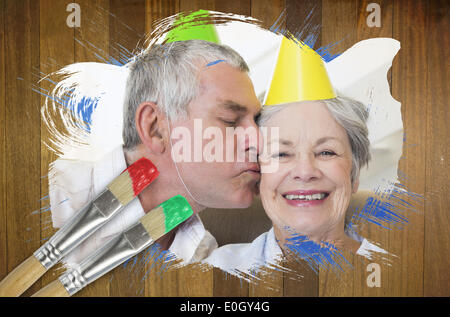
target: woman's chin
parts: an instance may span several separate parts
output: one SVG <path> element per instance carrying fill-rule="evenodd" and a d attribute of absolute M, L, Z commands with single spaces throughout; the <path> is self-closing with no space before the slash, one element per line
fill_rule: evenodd
<path fill-rule="evenodd" d="M 303 221 L 299 223 L 295 223 L 294 221 L 288 221 L 286 222 L 291 224 L 284 226 L 284 230 L 283 228 L 285 238 L 303 236 L 309 237 L 313 237 L 319 235 L 321 226 L 320 227 L 321 222 L 307 221 L 308 222 Z"/>

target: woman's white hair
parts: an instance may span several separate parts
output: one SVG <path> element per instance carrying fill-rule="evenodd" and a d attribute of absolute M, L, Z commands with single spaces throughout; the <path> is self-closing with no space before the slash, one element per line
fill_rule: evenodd
<path fill-rule="evenodd" d="M 343 127 L 347 134 L 352 152 L 352 163 L 351 180 L 353 185 L 359 174 L 360 169 L 368 164 L 371 158 L 370 149 L 370 142 L 368 136 L 367 122 L 369 114 L 368 109 L 361 103 L 355 100 L 346 97 L 338 96 L 337 98 L 322 100 L 336 121 Z M 263 126 L 278 112 L 285 108 L 286 105 L 275 105 L 273 106 L 263 107 L 260 115 L 258 119 L 258 125 Z"/>
<path fill-rule="evenodd" d="M 189 103 L 198 96 L 200 85 L 198 78 L 199 70 L 203 67 L 222 61 L 244 72 L 248 72 L 249 68 L 243 58 L 230 47 L 200 40 L 188 40 L 157 45 L 153 45 L 135 57 L 130 64 L 130 73 L 127 80 L 124 107 L 123 141 L 125 150 L 132 150 L 141 143 L 135 124 L 135 114 L 139 105 L 144 102 L 153 102 L 157 104 L 160 110 L 173 120 L 187 116 Z"/>

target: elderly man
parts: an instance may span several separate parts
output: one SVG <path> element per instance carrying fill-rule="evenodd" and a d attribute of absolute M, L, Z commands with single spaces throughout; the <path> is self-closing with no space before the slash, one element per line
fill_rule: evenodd
<path fill-rule="evenodd" d="M 124 110 L 123 147 L 118 148 L 95 164 L 84 162 L 71 166 L 64 176 L 68 181 L 61 181 L 51 189 L 52 211 L 62 208 L 75 209 L 85 203 L 123 170 L 141 157 L 149 158 L 157 167 L 160 173 L 159 177 L 148 187 L 118 216 L 81 245 L 73 259 L 76 263 L 111 236 L 124 229 L 160 203 L 178 194 L 183 195 L 190 203 L 195 213 L 189 220 L 158 241 L 163 249 L 168 249 L 187 263 L 204 259 L 217 245 L 215 239 L 205 230 L 197 213 L 206 208 L 245 208 L 251 205 L 260 178 L 259 167 L 256 159 L 259 149 L 258 129 L 255 122 L 261 107 L 248 74 L 248 66 L 241 56 L 229 47 L 199 40 L 192 40 L 152 46 L 135 58 L 130 67 L 130 73 L 127 82 Z M 223 160 L 205 160 L 202 154 L 209 140 L 202 135 L 209 129 L 214 132 L 214 137 L 229 153 L 224 153 Z M 174 160 L 173 150 L 178 142 L 187 142 L 177 139 L 174 131 L 187 131 L 192 137 L 188 142 L 192 145 L 183 149 L 183 157 L 194 157 L 193 161 Z M 70 177 L 85 174 L 83 185 L 79 188 L 73 188 Z M 62 206 L 52 203 L 69 196 L 70 203 Z M 239 129 L 251 132 L 242 134 L 227 133 L 229 129 Z M 198 135 L 199 123 L 202 131 Z M 191 149 L 194 153 L 185 153 Z"/>
<path fill-rule="evenodd" d="M 259 168 L 256 162 L 258 144 L 249 142 L 250 137 L 239 140 L 225 131 L 227 127 L 251 128 L 257 133 L 255 118 L 260 110 L 260 104 L 255 94 L 251 80 L 247 74 L 248 66 L 242 58 L 229 47 L 198 40 L 191 40 L 153 47 L 137 59 L 132 67 L 127 86 L 127 96 L 125 102 L 125 127 L 123 131 L 125 155 L 128 166 L 144 155 L 157 166 L 161 173 L 158 179 L 139 196 L 142 207 L 147 211 L 169 198 L 177 194 L 185 196 L 197 214 L 207 207 L 224 208 L 245 208 L 250 206 L 259 178 Z M 198 162 L 174 162 L 171 155 L 171 149 L 175 141 L 171 137 L 171 133 L 175 128 L 186 127 L 196 139 L 200 137 L 194 133 L 194 122 L 200 118 L 204 131 L 210 127 L 220 128 L 223 145 L 233 144 L 233 158 L 240 152 L 246 153 L 244 162 L 224 162 L 205 162 L 204 157 Z M 174 232 L 164 238 L 163 247 L 170 247 L 176 233 Z M 206 143 L 206 139 L 192 141 Z M 193 222 L 201 222 L 197 216 Z"/>

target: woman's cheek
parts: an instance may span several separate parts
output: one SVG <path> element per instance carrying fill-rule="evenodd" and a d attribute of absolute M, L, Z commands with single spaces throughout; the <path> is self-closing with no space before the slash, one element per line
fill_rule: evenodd
<path fill-rule="evenodd" d="M 331 214 L 333 218 L 334 222 L 338 222 L 344 218 L 351 198 L 352 190 L 351 181 L 349 176 L 343 174 L 342 178 L 343 182 L 338 186 L 333 194 L 332 207 Z"/>
<path fill-rule="evenodd" d="M 267 215 L 273 223 L 279 224 L 280 222 L 278 215 L 280 211 L 279 203 L 277 197 L 277 190 L 272 186 L 268 186 L 274 184 L 275 179 L 273 179 L 273 175 L 267 174 L 263 174 L 261 178 L 260 189 L 260 195 L 263 206 L 265 211 Z"/>

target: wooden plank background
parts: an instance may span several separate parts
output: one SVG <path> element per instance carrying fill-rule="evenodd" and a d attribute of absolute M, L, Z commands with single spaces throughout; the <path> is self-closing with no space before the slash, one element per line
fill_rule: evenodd
<path fill-rule="evenodd" d="M 6 100 L 5 87 L 6 89 L 5 56 L 5 44 L 6 46 L 4 24 L 5 26 L 5 1 L 1 0 L 0 3 L 0 129 L 1 133 L 0 142 L 1 149 L 0 162 L 1 169 L 0 196 L 0 259 L 0 272 L 1 276 L 5 276 L 8 272 L 7 251 L 7 235 L 6 228 L 7 224 L 6 196 L 6 154 L 6 108 L 5 104 Z"/>
<path fill-rule="evenodd" d="M 448 87 L 449 51 L 448 34 L 449 28 L 448 1 L 336 0 L 234 0 L 230 1 L 208 0 L 78 0 L 82 14 L 81 28 L 69 28 L 66 24 L 68 0 L 0 0 L 0 278 L 2 278 L 29 255 L 54 232 L 48 208 L 48 165 L 56 158 L 42 142 L 49 136 L 40 116 L 40 107 L 44 99 L 35 89 L 48 89 L 52 86 L 46 81 L 37 82 L 40 77 L 73 62 L 101 61 L 111 56 L 118 60 L 123 52 L 132 52 L 150 31 L 157 20 L 182 11 L 205 9 L 253 16 L 269 27 L 282 15 L 281 25 L 297 35 L 306 28 L 317 27 L 315 48 L 335 43 L 333 53 L 342 52 L 361 40 L 374 37 L 390 37 L 401 41 L 401 48 L 388 75 L 393 97 L 401 102 L 405 135 L 403 156 L 399 163 L 399 178 L 408 189 L 424 198 L 414 202 L 417 211 L 408 213 L 410 223 L 402 230 L 381 230 L 376 226 L 365 225 L 364 233 L 396 255 L 391 266 L 382 265 L 381 288 L 369 288 L 366 284 L 368 261 L 347 257 L 354 268 L 338 276 L 325 269 L 316 274 L 301 262 L 287 264 L 305 276 L 302 280 L 280 272 L 273 272 L 261 283 L 248 283 L 216 269 L 205 271 L 203 267 L 192 266 L 159 274 L 146 274 L 152 267 L 143 260 L 145 253 L 135 258 L 137 265 L 120 266 L 82 291 L 77 296 L 450 296 L 449 264 L 450 250 L 448 213 L 449 199 L 447 153 L 449 136 L 448 129 Z M 366 23 L 368 5 L 371 1 L 381 5 L 381 27 L 369 28 Z M 62 270 L 57 266 L 35 284 L 24 296 L 31 294 L 54 279 Z M 309 24 L 305 22 L 311 11 Z"/>

